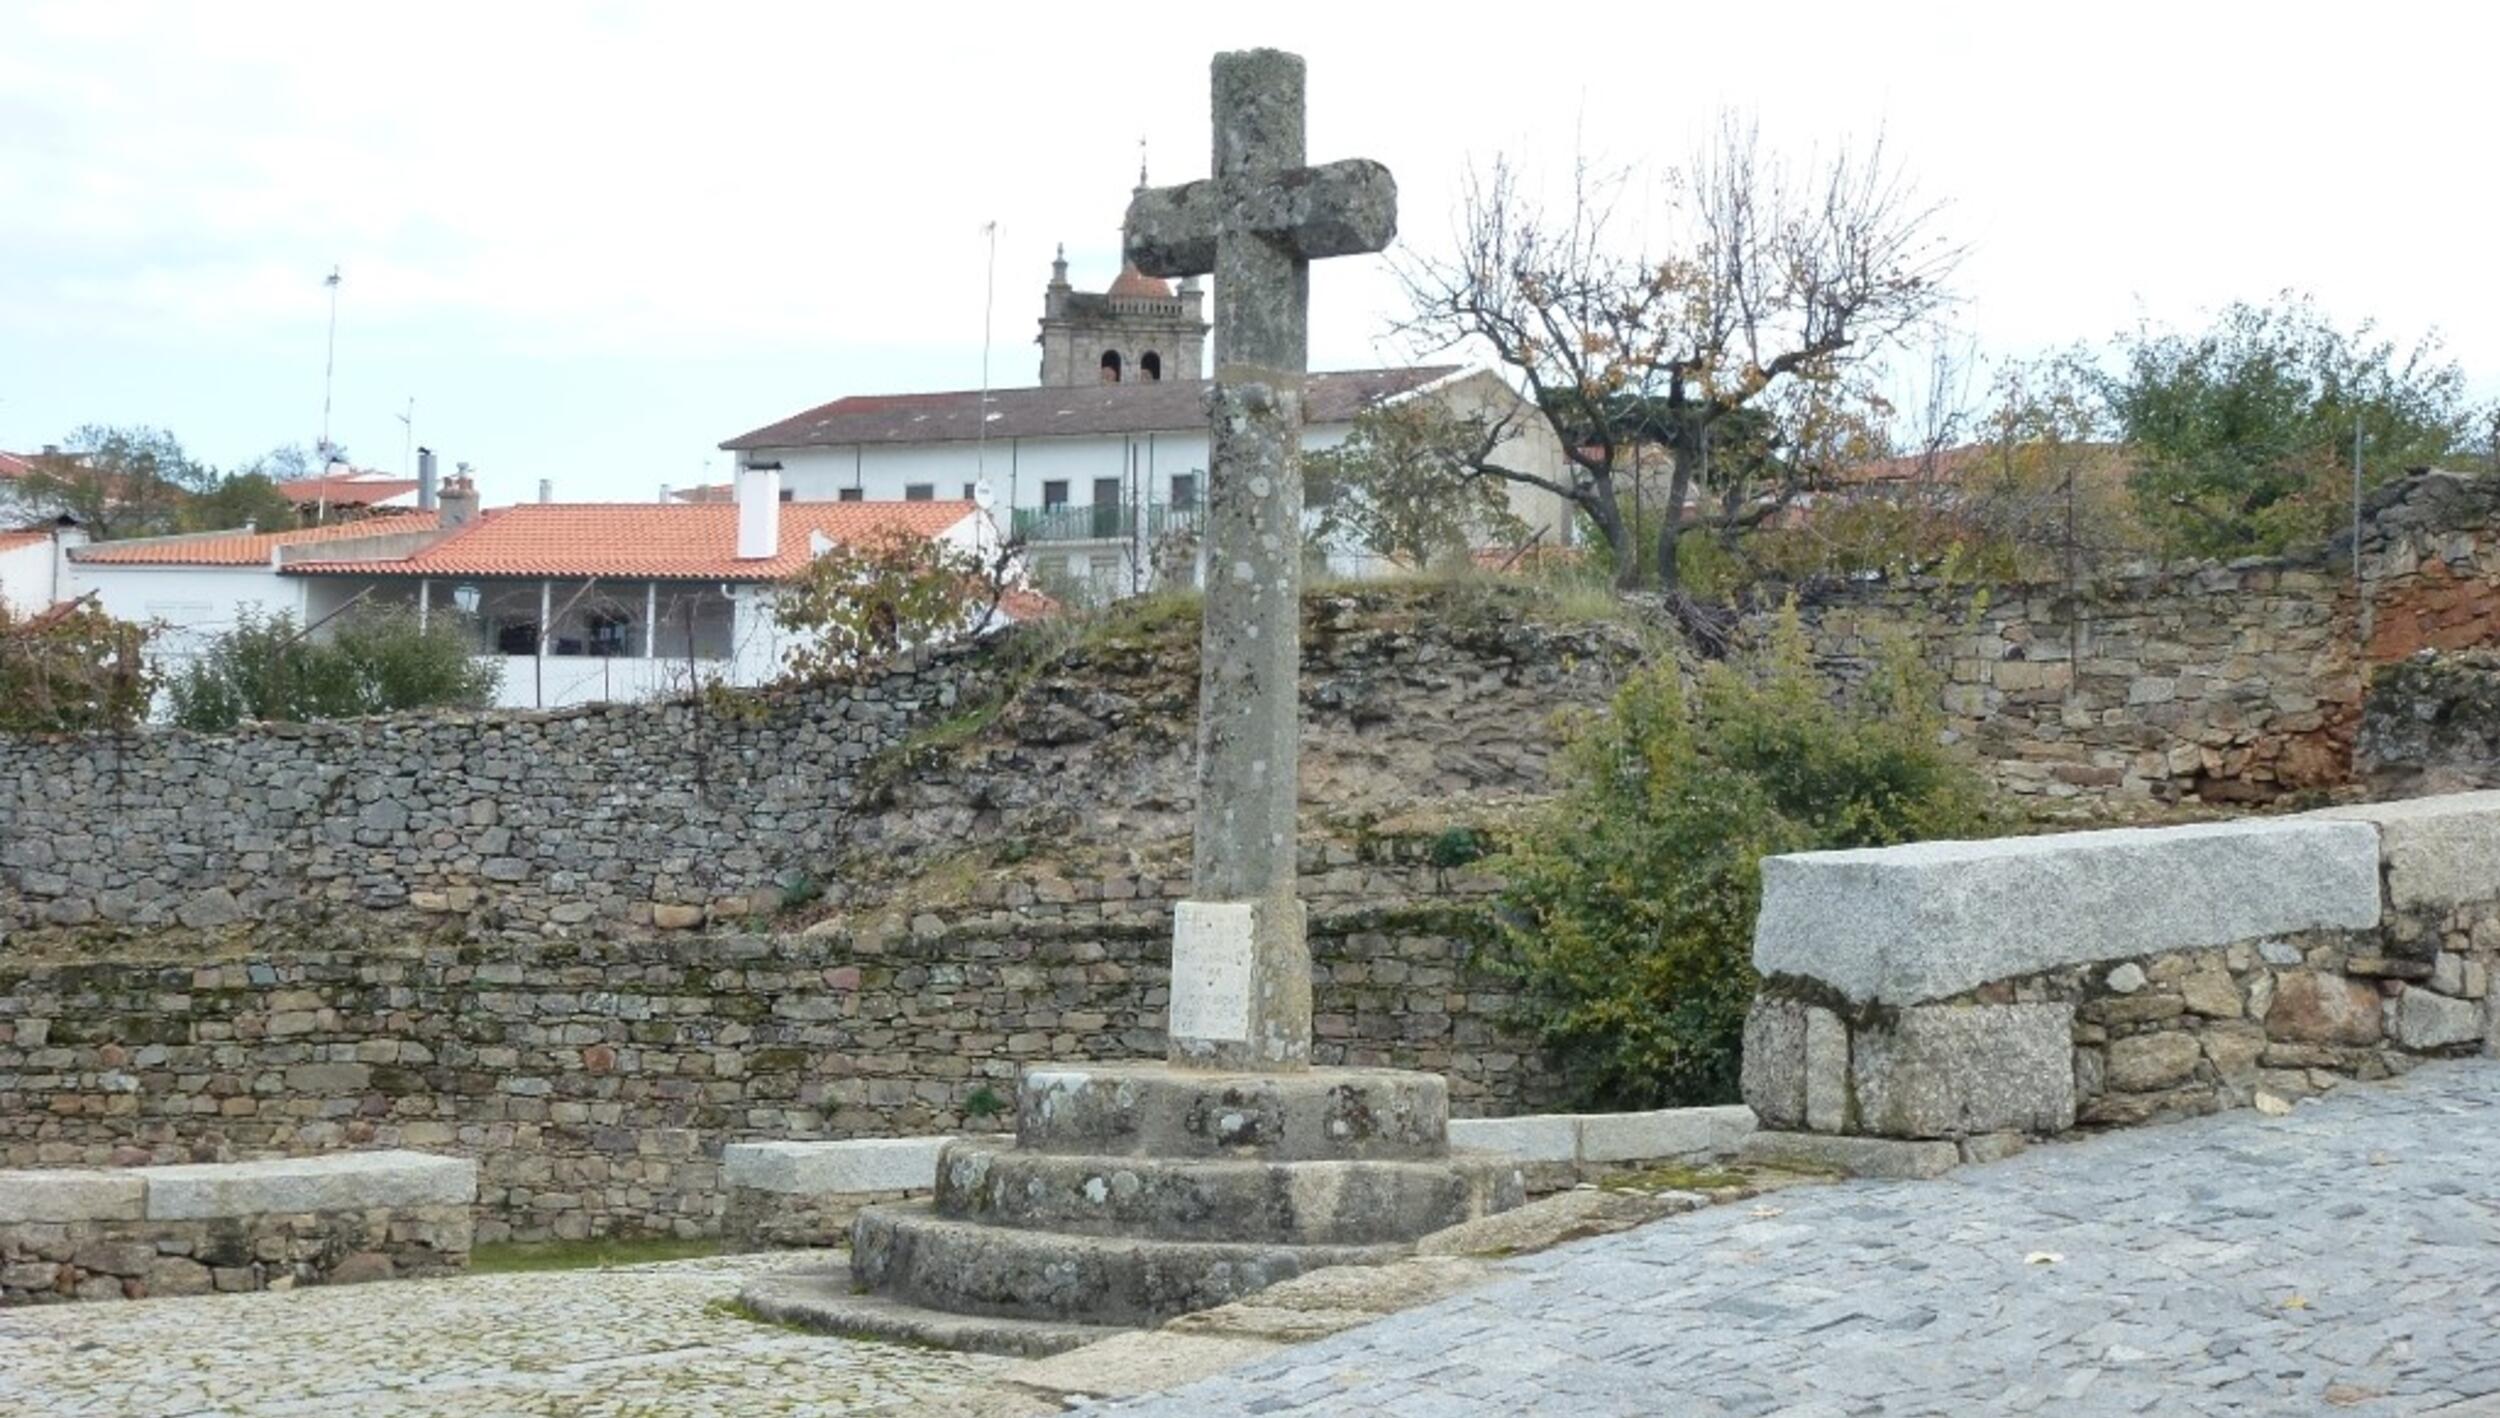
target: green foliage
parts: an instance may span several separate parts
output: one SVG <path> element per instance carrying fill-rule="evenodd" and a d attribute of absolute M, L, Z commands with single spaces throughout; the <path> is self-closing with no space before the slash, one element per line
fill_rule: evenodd
<path fill-rule="evenodd" d="M 2374 483 L 2460 452 L 2475 434 L 2478 412 L 2466 400 L 2464 373 L 2429 338 L 2402 352 L 2365 323 L 2348 332 L 2335 326 L 2306 298 L 2287 294 L 2273 307 L 2234 304 L 2207 330 L 2194 334 L 2141 330 L 2118 341 L 2119 369 L 2098 374 L 2098 388 L 2117 431 L 2143 458 L 2132 484 L 2146 521 L 2162 531 L 2175 549 L 2199 556 L 2260 555 L 2323 536 L 2349 514 L 2350 463 L 2356 426 L 2362 434 L 2365 467 Z"/>
<path fill-rule="evenodd" d="M 1430 861 L 1436 868 L 1447 870 L 1467 866 L 1488 855 L 1488 844 L 1484 834 L 1471 827 L 1454 826 L 1444 830 L 1435 836 L 1428 850 Z"/>
<path fill-rule="evenodd" d="M 963 1110 L 968 1119 L 982 1120 L 994 1118 L 1008 1112 L 1009 1102 L 987 1084 L 982 1084 L 974 1089 L 964 1100 Z"/>
<path fill-rule="evenodd" d="M 350 610 L 309 636 L 286 613 L 264 619 L 248 612 L 169 682 L 173 721 L 192 730 L 221 731 L 245 720 L 301 721 L 351 717 L 422 707 L 486 707 L 493 702 L 501 671 L 497 664 L 475 657 L 472 634 L 453 617 L 443 615 L 421 630 L 412 610 L 379 607 Z"/>
<path fill-rule="evenodd" d="M 992 620 L 1003 586 L 1004 561 L 991 566 L 970 552 L 897 529 L 856 544 L 839 544 L 815 559 L 801 576 L 782 587 L 774 602 L 775 624 L 799 638 L 784 655 L 789 675 L 797 679 L 819 679 L 856 673 L 905 649 L 980 633 Z"/>
<path fill-rule="evenodd" d="M 1813 671 L 1792 615 L 1757 656 L 1708 668 L 1689 695 L 1672 663 L 1638 673 L 1619 690 L 1608 715 L 1579 724 L 1566 755 L 1563 795 L 1496 867 L 1508 880 L 1499 920 L 1508 966 L 1521 978 L 1529 1022 L 1590 1101 L 1615 1107 L 1722 1102 L 1734 1097 L 1743 1017 L 1756 983 L 1748 958 L 1764 854 L 1879 845 L 1985 831 L 1990 821 L 1980 780 L 1936 745 L 1931 681 L 1901 656 L 1844 708 Z"/>
<path fill-rule="evenodd" d="M 63 453 L 37 457 L 36 470 L 20 480 L 19 493 L 29 505 L 66 512 L 77 519 L 93 540 L 155 535 L 179 530 L 182 505 L 214 476 L 208 469 L 192 461 L 173 434 L 156 428 L 89 425 L 71 431 Z"/>
<path fill-rule="evenodd" d="M 1351 433 L 1341 445 L 1305 457 L 1306 502 L 1317 513 L 1312 538 L 1322 546 L 1350 543 L 1411 571 L 1464 559 L 1474 546 L 1517 542 L 1526 535 L 1525 524 L 1510 512 L 1504 482 L 1473 470 L 1495 434 L 1483 421 L 1456 415 L 1435 401 L 1414 400 L 1369 409 L 1356 416 Z"/>
<path fill-rule="evenodd" d="M 301 525 L 297 508 L 265 473 L 253 471 L 229 474 L 219 478 L 188 500 L 181 508 L 180 521 L 185 530 L 201 531 L 235 529 L 248 525 L 262 532 L 290 530 Z"/>
<path fill-rule="evenodd" d="M 71 609 L 21 616 L 5 602 L 0 602 L 0 732 L 41 733 L 127 729 L 145 718 L 156 682 L 140 653 L 149 633 L 145 627 L 112 618 L 88 600 Z"/>

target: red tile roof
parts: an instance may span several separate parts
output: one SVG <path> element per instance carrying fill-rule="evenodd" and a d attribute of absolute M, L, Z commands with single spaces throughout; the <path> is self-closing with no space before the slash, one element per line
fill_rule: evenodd
<path fill-rule="evenodd" d="M 0 479 L 16 479 L 35 471 L 35 463 L 30 456 L 5 452 L 0 452 Z"/>
<path fill-rule="evenodd" d="M 1001 389 L 989 392 L 987 432 L 991 439 L 1204 430 L 1207 416 L 1203 400 L 1208 381 L 1177 379 L 1077 386 Z M 848 397 L 728 440 L 720 446 L 729 450 L 859 444 L 909 445 L 973 441 L 982 431 L 982 394 L 976 390 L 939 393 Z M 1306 423 L 1345 423 L 1363 408 L 1458 373 L 1456 365 L 1310 374 L 1306 389 Z"/>
<path fill-rule="evenodd" d="M 326 503 L 347 506 L 363 506 L 377 503 L 415 491 L 419 485 L 417 480 L 337 477 L 333 476 L 280 481 L 275 485 L 278 492 L 297 504 Z"/>
<path fill-rule="evenodd" d="M 1172 287 L 1163 279 L 1145 276 L 1133 262 L 1126 262 L 1105 293 L 1113 299 L 1157 299 L 1168 300 L 1174 297 Z"/>
<path fill-rule="evenodd" d="M 924 502 L 798 502 L 779 504 L 779 554 L 769 558 L 742 560 L 735 556 L 737 508 L 734 504 L 611 504 L 577 503 L 522 504 L 493 510 L 410 556 L 390 561 L 298 562 L 284 568 L 288 573 L 318 574 L 539 577 L 746 581 L 777 580 L 799 572 L 812 560 L 811 533 L 820 533 L 835 543 L 855 543 L 890 528 L 925 537 L 939 536 L 979 512 L 970 501 Z M 371 529 L 376 521 L 350 524 Z"/>
<path fill-rule="evenodd" d="M 0 531 L 0 552 L 9 552 L 26 546 L 50 542 L 54 534 L 52 529 L 37 528 L 11 531 Z"/>
<path fill-rule="evenodd" d="M 234 531 L 102 542 L 71 550 L 71 559 L 81 563 L 127 565 L 251 566 L 269 564 L 278 547 L 398 534 L 434 527 L 437 519 L 435 513 L 410 513 L 372 517 L 356 521 L 270 533 Z"/>

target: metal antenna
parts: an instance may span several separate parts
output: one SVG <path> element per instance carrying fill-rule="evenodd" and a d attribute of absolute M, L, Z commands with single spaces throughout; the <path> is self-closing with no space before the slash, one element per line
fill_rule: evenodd
<path fill-rule="evenodd" d="M 981 228 L 987 243 L 987 272 L 985 284 L 984 329 L 979 403 L 977 407 L 978 429 L 976 436 L 976 487 L 986 487 L 986 438 L 990 415 L 990 367 L 994 302 L 997 222 L 994 218 Z"/>
<path fill-rule="evenodd" d="M 406 411 L 397 415 L 404 427 L 403 474 L 404 478 L 412 475 L 413 425 L 413 413 L 416 402 L 412 394 L 408 399 Z"/>
<path fill-rule="evenodd" d="M 341 273 L 336 264 L 323 282 L 330 292 L 330 311 L 325 366 L 324 403 L 320 437 L 316 452 L 326 470 L 331 447 L 330 435 L 338 303 Z"/>

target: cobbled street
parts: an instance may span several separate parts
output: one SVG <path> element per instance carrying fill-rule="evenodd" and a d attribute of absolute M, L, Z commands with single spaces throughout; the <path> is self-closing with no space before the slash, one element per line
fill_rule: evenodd
<path fill-rule="evenodd" d="M 0 1414 L 111 1418 L 297 1418 L 483 1418 L 487 1415 L 635 1418 L 687 1415 L 946 1414 L 978 1411 L 991 1375 L 1011 1361 L 795 1333 L 719 1311 L 747 1275 L 812 1257 L 746 1256 L 615 1269 L 499 1275 L 307 1289 L 289 1292 L 62 1306 L 0 1312 Z"/>
<path fill-rule="evenodd" d="M 2281 1118 L 2248 1111 L 2049 1146 L 1923 1184 L 1862 1182 L 1784 1192 L 1765 1205 L 1718 1208 L 1520 1260 L 1516 1278 L 1116 1410 L 1123 1415 L 1455 1415 L 1752 1415 L 2203 1414 L 2500 1415 L 2500 1062 L 2433 1064 L 2393 1083 L 2350 1086 Z"/>

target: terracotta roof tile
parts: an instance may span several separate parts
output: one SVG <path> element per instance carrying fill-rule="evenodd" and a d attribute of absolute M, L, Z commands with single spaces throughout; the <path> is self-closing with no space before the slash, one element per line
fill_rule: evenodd
<path fill-rule="evenodd" d="M 989 438 L 1068 436 L 1200 430 L 1206 426 L 1205 380 L 1168 380 L 1085 386 L 1000 389 L 989 392 Z M 915 444 L 972 441 L 982 432 L 981 393 L 974 390 L 924 394 L 854 396 L 838 400 L 724 442 L 724 449 L 866 444 Z M 1364 407 L 1458 373 L 1455 365 L 1313 373 L 1305 391 L 1307 423 L 1345 422 Z"/>
<path fill-rule="evenodd" d="M 83 563 L 118 565 L 166 565 L 245 566 L 268 564 L 279 547 L 388 535 L 431 528 L 437 522 L 435 513 L 409 513 L 272 533 L 223 532 L 96 543 L 70 551 L 71 559 Z"/>
<path fill-rule="evenodd" d="M 332 476 L 281 481 L 275 485 L 278 492 L 297 504 L 324 502 L 339 505 L 366 506 L 416 491 L 420 483 L 413 479 L 357 478 Z"/>
<path fill-rule="evenodd" d="M 30 456 L 0 451 L 0 479 L 13 479 L 25 476 L 35 470 L 35 465 Z"/>
<path fill-rule="evenodd" d="M 1144 275 L 1133 262 L 1125 262 L 1105 294 L 1114 299 L 1152 299 L 1169 300 L 1174 298 L 1173 288 L 1164 280 Z"/>
<path fill-rule="evenodd" d="M 753 581 L 779 579 L 802 570 L 811 560 L 811 533 L 820 533 L 835 543 L 853 543 L 890 528 L 932 538 L 979 512 L 970 501 L 924 502 L 798 502 L 779 504 L 779 554 L 770 558 L 743 561 L 735 556 L 737 510 L 735 504 L 522 504 L 493 510 L 408 557 L 388 561 L 296 562 L 284 568 L 290 574 L 564 577 Z M 376 520 L 350 525 L 371 528 Z"/>

